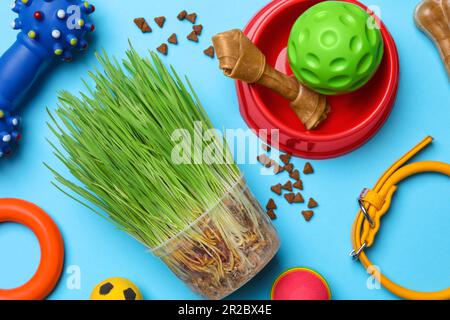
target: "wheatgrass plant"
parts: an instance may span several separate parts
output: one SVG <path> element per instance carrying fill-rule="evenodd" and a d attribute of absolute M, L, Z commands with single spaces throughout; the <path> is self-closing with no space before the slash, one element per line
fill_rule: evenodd
<path fill-rule="evenodd" d="M 173 164 L 172 151 L 177 143 L 170 138 L 176 129 L 186 129 L 193 138 L 195 131 L 194 122 L 201 122 L 205 130 L 213 127 L 187 78 L 185 85 L 173 68 L 169 71 L 155 54 L 151 52 L 151 59 L 143 58 L 131 47 L 126 53 L 126 59 L 120 62 L 109 57 L 105 52 L 97 57 L 104 72 L 97 70 L 88 74 L 94 85 L 85 83 L 88 94 L 80 93 L 79 97 L 67 92 L 60 93 L 58 106 L 54 114 L 48 111 L 51 119 L 49 126 L 54 135 L 58 138 L 60 145 L 52 144 L 56 156 L 69 170 L 76 181 L 71 181 L 49 167 L 57 181 L 56 186 L 63 192 L 114 223 L 118 228 L 128 233 L 151 249 L 158 248 L 156 254 L 160 256 L 178 276 L 188 283 L 192 289 L 209 298 L 221 298 L 236 289 L 271 259 L 278 246 L 278 241 L 270 223 L 261 213 L 261 209 L 247 189 L 241 190 L 235 195 L 227 196 L 243 183 L 239 169 L 230 158 L 219 164 Z M 224 150 L 226 143 L 221 137 L 200 145 L 192 144 L 192 155 L 199 151 L 201 155 L 206 146 Z M 215 212 L 215 216 L 204 216 L 204 212 Z M 259 251 L 266 248 L 269 258 Z M 230 152 L 224 152 L 224 157 L 230 157 Z M 163 248 L 169 242 L 172 249 Z M 174 245 L 176 239 L 184 243 Z"/>

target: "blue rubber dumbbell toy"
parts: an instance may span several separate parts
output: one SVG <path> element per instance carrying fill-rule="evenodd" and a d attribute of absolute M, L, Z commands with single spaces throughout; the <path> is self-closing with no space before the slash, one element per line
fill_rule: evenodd
<path fill-rule="evenodd" d="M 0 57 L 0 157 L 9 154 L 11 150 L 11 142 L 21 139 L 18 129 L 20 122 L 20 117 L 14 113 L 18 101 L 27 91 L 31 86 L 37 75 L 52 57 L 58 57 L 64 61 L 72 61 L 74 50 L 85 50 L 89 47 L 85 38 L 86 34 L 94 30 L 94 25 L 88 22 L 88 15 L 95 11 L 95 6 L 83 0 L 16 0 L 10 7 L 19 16 L 11 23 L 11 27 L 16 30 L 21 30 L 14 44 Z"/>

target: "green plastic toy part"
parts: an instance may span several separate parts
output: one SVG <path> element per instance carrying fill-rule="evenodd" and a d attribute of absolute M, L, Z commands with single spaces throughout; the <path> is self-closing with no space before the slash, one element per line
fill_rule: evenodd
<path fill-rule="evenodd" d="M 357 5 L 345 2 L 333 1 L 326 1 L 318 4 L 305 11 L 297 20 L 292 29 L 288 44 L 288 56 L 291 67 L 298 80 L 315 91 L 327 95 L 337 95 L 352 92 L 362 87 L 370 80 L 377 70 L 383 57 L 384 47 L 382 35 L 373 17 Z"/>

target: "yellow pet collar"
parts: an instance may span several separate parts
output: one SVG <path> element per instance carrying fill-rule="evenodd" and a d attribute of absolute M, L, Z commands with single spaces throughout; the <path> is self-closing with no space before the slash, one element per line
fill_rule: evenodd
<path fill-rule="evenodd" d="M 398 296 L 405 299 L 424 300 L 450 300 L 450 288 L 436 292 L 419 292 L 407 289 L 393 282 L 382 274 L 375 268 L 365 253 L 365 250 L 373 246 L 376 235 L 380 228 L 381 218 L 386 214 L 389 209 L 394 192 L 397 190 L 397 184 L 410 176 L 420 173 L 427 172 L 434 172 L 443 174 L 450 177 L 450 164 L 440 162 L 428 161 L 414 163 L 406 165 L 404 164 L 433 141 L 433 137 L 428 137 L 419 144 L 389 168 L 379 180 L 372 190 L 367 189 L 363 191 L 360 197 L 359 202 L 361 208 L 354 223 L 352 231 L 352 236 L 353 250 L 351 254 L 355 259 L 359 259 L 366 269 L 387 289 Z"/>

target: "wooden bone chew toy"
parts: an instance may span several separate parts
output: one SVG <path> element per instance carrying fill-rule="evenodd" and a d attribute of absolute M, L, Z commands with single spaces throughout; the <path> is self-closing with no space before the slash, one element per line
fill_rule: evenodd
<path fill-rule="evenodd" d="M 450 76 L 450 0 L 423 0 L 417 7 L 415 13 L 415 20 L 418 27 L 431 37 L 437 46 L 439 50 L 449 76 Z"/>
<path fill-rule="evenodd" d="M 328 103 L 326 97 L 307 88 L 296 80 L 295 77 L 290 77 L 276 70 L 267 64 L 265 56 L 246 36 L 241 30 L 236 29 L 215 35 L 213 38 L 213 42 L 220 65 L 220 67 L 228 77 L 252 84 L 260 84 L 276 92 L 291 101 L 291 107 L 308 130 L 314 129 L 327 118 L 330 108 Z"/>
<path fill-rule="evenodd" d="M 84 50 L 88 49 L 88 43 L 84 38 L 87 33 L 94 30 L 94 25 L 87 22 L 87 16 L 95 11 L 95 7 L 87 2 L 79 0 L 16 0 L 12 5 L 11 9 L 19 15 L 11 24 L 12 29 L 21 30 L 16 41 L 0 58 L 0 157 L 11 152 L 10 142 L 16 140 L 20 140 L 18 129 L 20 118 L 13 113 L 18 101 L 32 84 L 38 73 L 52 56 L 56 56 L 65 61 L 71 61 L 74 49 Z"/>

